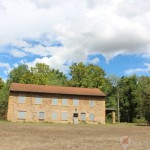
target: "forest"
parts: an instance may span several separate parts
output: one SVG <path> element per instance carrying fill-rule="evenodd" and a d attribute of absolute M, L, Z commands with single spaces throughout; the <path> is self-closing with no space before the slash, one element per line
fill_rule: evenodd
<path fill-rule="evenodd" d="M 26 65 L 22 64 L 10 71 L 7 81 L 4 82 L 2 78 L 0 78 L 0 119 L 6 119 L 9 90 L 10 84 L 13 83 L 37 84 L 42 85 L 70 86 L 74 87 L 97 88 L 101 90 L 107 95 L 106 100 L 106 108 L 115 108 L 117 113 L 118 105 L 117 100 L 119 99 L 120 122 L 150 122 L 150 76 L 139 76 L 135 75 L 119 77 L 115 75 L 110 75 L 106 74 L 104 70 L 100 67 L 96 65 L 90 64 L 86 65 L 81 62 L 72 64 L 69 68 L 69 72 L 68 76 L 56 69 L 51 68 L 47 65 L 42 63 L 38 63 L 33 67 L 30 68 Z M 109 120 L 109 113 L 107 117 Z"/>

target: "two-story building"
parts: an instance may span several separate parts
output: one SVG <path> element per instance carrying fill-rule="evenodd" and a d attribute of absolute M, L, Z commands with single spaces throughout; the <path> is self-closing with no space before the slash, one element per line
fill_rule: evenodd
<path fill-rule="evenodd" d="M 86 88 L 70 87 L 52 86 L 44 85 L 24 84 L 12 83 L 10 87 L 10 92 L 9 96 L 8 107 L 7 120 L 15 122 L 25 121 L 26 122 L 38 122 L 42 121 L 49 122 L 55 122 L 72 123 L 77 124 L 82 122 L 93 123 L 100 123 L 104 124 L 105 122 L 105 94 L 101 91 L 99 89 L 93 88 Z"/>

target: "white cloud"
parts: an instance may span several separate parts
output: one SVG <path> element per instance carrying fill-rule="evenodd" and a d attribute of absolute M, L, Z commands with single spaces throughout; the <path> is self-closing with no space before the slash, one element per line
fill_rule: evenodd
<path fill-rule="evenodd" d="M 63 70 L 67 67 L 63 64 L 70 64 L 71 62 L 80 61 L 87 62 L 89 55 L 99 53 L 106 57 L 107 62 L 119 54 L 124 55 L 137 54 L 150 56 L 150 9 L 149 11 L 150 1 L 132 0 L 83 0 L 70 0 L 28 0 L 24 1 L 20 0 L 6 0 L 4 1 L 0 0 L 0 9 L 3 8 L 3 13 L 0 13 L 0 18 L 1 22 L 0 27 L 0 46 L 2 45 L 11 44 L 19 48 L 13 54 L 20 57 L 32 54 L 39 55 L 36 57 L 42 56 L 42 58 L 38 58 L 29 63 L 33 64 L 38 61 L 44 61 L 57 68 Z M 36 39 L 45 33 L 51 37 L 44 38 L 44 42 L 35 46 L 32 46 L 28 43 L 24 41 L 25 38 Z M 61 42 L 63 46 L 59 47 L 50 47 L 49 44 L 54 39 Z M 94 60 L 94 63 L 98 62 L 98 58 Z M 20 47 L 21 49 L 19 54 Z"/>
<path fill-rule="evenodd" d="M 93 59 L 90 59 L 86 62 L 93 64 L 98 64 L 100 61 L 98 57 L 97 57 Z"/>
<path fill-rule="evenodd" d="M 26 53 L 18 50 L 19 49 L 14 49 L 10 51 L 10 54 L 14 57 L 22 57 L 26 56 Z"/>
<path fill-rule="evenodd" d="M 126 70 L 125 73 L 126 74 L 130 75 L 130 74 L 143 73 L 150 73 L 150 64 L 148 63 L 144 63 L 144 66 L 146 66 L 146 68 L 139 68 Z"/>
<path fill-rule="evenodd" d="M 18 66 L 18 64 L 16 63 L 13 65 L 16 69 Z"/>
<path fill-rule="evenodd" d="M 6 75 L 12 70 L 12 69 L 8 63 L 6 63 L 0 62 L 0 67 L 5 68 L 4 70 L 3 70 Z"/>
<path fill-rule="evenodd" d="M 55 56 L 53 57 L 44 57 L 40 59 L 41 58 L 37 58 L 32 62 L 25 63 L 30 67 L 28 68 L 30 68 L 34 66 L 35 66 L 36 63 L 43 63 L 48 65 L 52 68 L 58 69 L 62 72 L 66 73 L 68 70 L 68 66 L 62 65 L 63 64 L 66 62 L 64 60 L 60 60 L 59 57 Z"/>

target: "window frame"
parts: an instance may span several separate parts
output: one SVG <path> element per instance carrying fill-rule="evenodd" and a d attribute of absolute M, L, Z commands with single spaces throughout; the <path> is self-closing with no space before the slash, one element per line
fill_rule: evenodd
<path fill-rule="evenodd" d="M 38 119 L 41 120 L 45 120 L 45 113 L 46 112 L 42 111 L 38 113 Z M 40 117 L 40 113 L 43 113 L 44 114 L 44 118 L 42 117 Z"/>
<path fill-rule="evenodd" d="M 69 104 L 68 99 L 63 98 L 62 101 L 62 106 L 68 106 L 68 102 Z M 65 103 L 65 101 L 66 101 L 66 102 Z"/>
<path fill-rule="evenodd" d="M 58 98 L 52 98 L 51 106 L 52 105 L 53 105 L 57 106 L 58 104 Z M 54 102 L 54 100 L 57 100 L 57 103 Z"/>
<path fill-rule="evenodd" d="M 95 117 L 94 113 L 90 113 L 89 116 L 89 120 L 93 122 L 95 121 Z M 92 115 L 93 116 L 91 116 L 91 115 Z M 92 120 L 91 118 L 92 117 Z"/>
<path fill-rule="evenodd" d="M 36 96 L 35 99 L 35 104 L 39 105 L 43 103 L 43 100 L 41 96 Z M 40 98 L 40 102 L 36 102 L 39 100 Z"/>
<path fill-rule="evenodd" d="M 68 112 L 66 111 L 62 111 L 61 114 L 61 120 L 64 121 L 68 121 Z M 63 119 L 63 115 L 65 112 L 67 116 L 64 118 Z"/>
<path fill-rule="evenodd" d="M 83 113 L 80 113 L 80 119 L 81 121 L 86 121 L 86 113 L 83 112 Z M 84 116 L 85 118 L 84 119 L 82 118 L 83 116 L 82 115 L 84 114 L 85 116 Z M 82 116 L 82 117 L 81 117 Z"/>
<path fill-rule="evenodd" d="M 22 95 L 19 95 L 18 100 L 19 105 L 20 104 L 24 104 L 26 100 L 26 97 Z M 23 99 L 22 100 L 22 98 L 23 98 Z"/>
<path fill-rule="evenodd" d="M 18 116 L 16 117 L 20 120 L 26 120 L 26 114 L 27 112 L 26 111 L 18 110 Z M 20 114 L 19 113 L 24 113 L 23 116 L 25 117 L 20 117 Z"/>
<path fill-rule="evenodd" d="M 51 117 L 52 121 L 57 121 L 58 119 L 58 112 L 54 111 L 56 112 L 52 112 Z M 56 116 L 53 116 L 54 113 Z M 56 117 L 56 118 L 55 119 L 55 117 Z"/>
<path fill-rule="evenodd" d="M 73 106 L 79 106 L 79 99 L 73 99 Z M 77 101 L 77 105 L 76 103 Z"/>
<path fill-rule="evenodd" d="M 90 108 L 94 108 L 95 104 L 95 101 L 94 100 L 90 100 L 89 102 Z"/>

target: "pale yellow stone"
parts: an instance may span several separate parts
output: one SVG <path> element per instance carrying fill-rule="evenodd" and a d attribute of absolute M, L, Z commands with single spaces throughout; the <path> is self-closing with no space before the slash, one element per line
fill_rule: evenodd
<path fill-rule="evenodd" d="M 61 95 L 43 94 L 27 93 L 11 92 L 9 98 L 8 106 L 7 119 L 8 121 L 17 122 L 23 122 L 21 121 L 30 122 L 38 122 L 40 121 L 38 117 L 40 111 L 41 112 L 45 112 L 45 122 L 56 122 L 73 123 L 73 113 L 77 111 L 78 115 L 79 123 L 81 122 L 80 117 L 81 112 L 82 113 L 86 113 L 86 122 L 89 123 L 99 123 L 104 124 L 105 122 L 105 97 L 101 97 L 83 96 L 79 96 Z M 22 120 L 18 119 L 18 111 L 26 111 L 26 115 L 25 120 Z M 68 121 L 62 121 L 61 113 L 64 111 L 68 111 Z M 26 99 L 24 104 L 19 104 L 18 101 L 20 95 L 26 96 Z M 42 104 L 35 104 L 35 97 L 38 96 L 42 97 Z M 57 121 L 53 121 L 52 118 L 52 112 L 58 112 L 58 116 Z M 52 98 L 58 98 L 58 105 L 56 106 L 51 104 L 52 102 Z M 63 98 L 68 99 L 68 106 L 63 106 L 62 104 L 62 100 Z M 79 106 L 73 106 L 73 99 L 79 99 Z M 95 121 L 93 122 L 90 121 L 89 116 L 90 113 L 93 113 Z M 89 102 L 90 100 L 94 100 L 94 107 L 92 108 L 90 107 Z"/>

